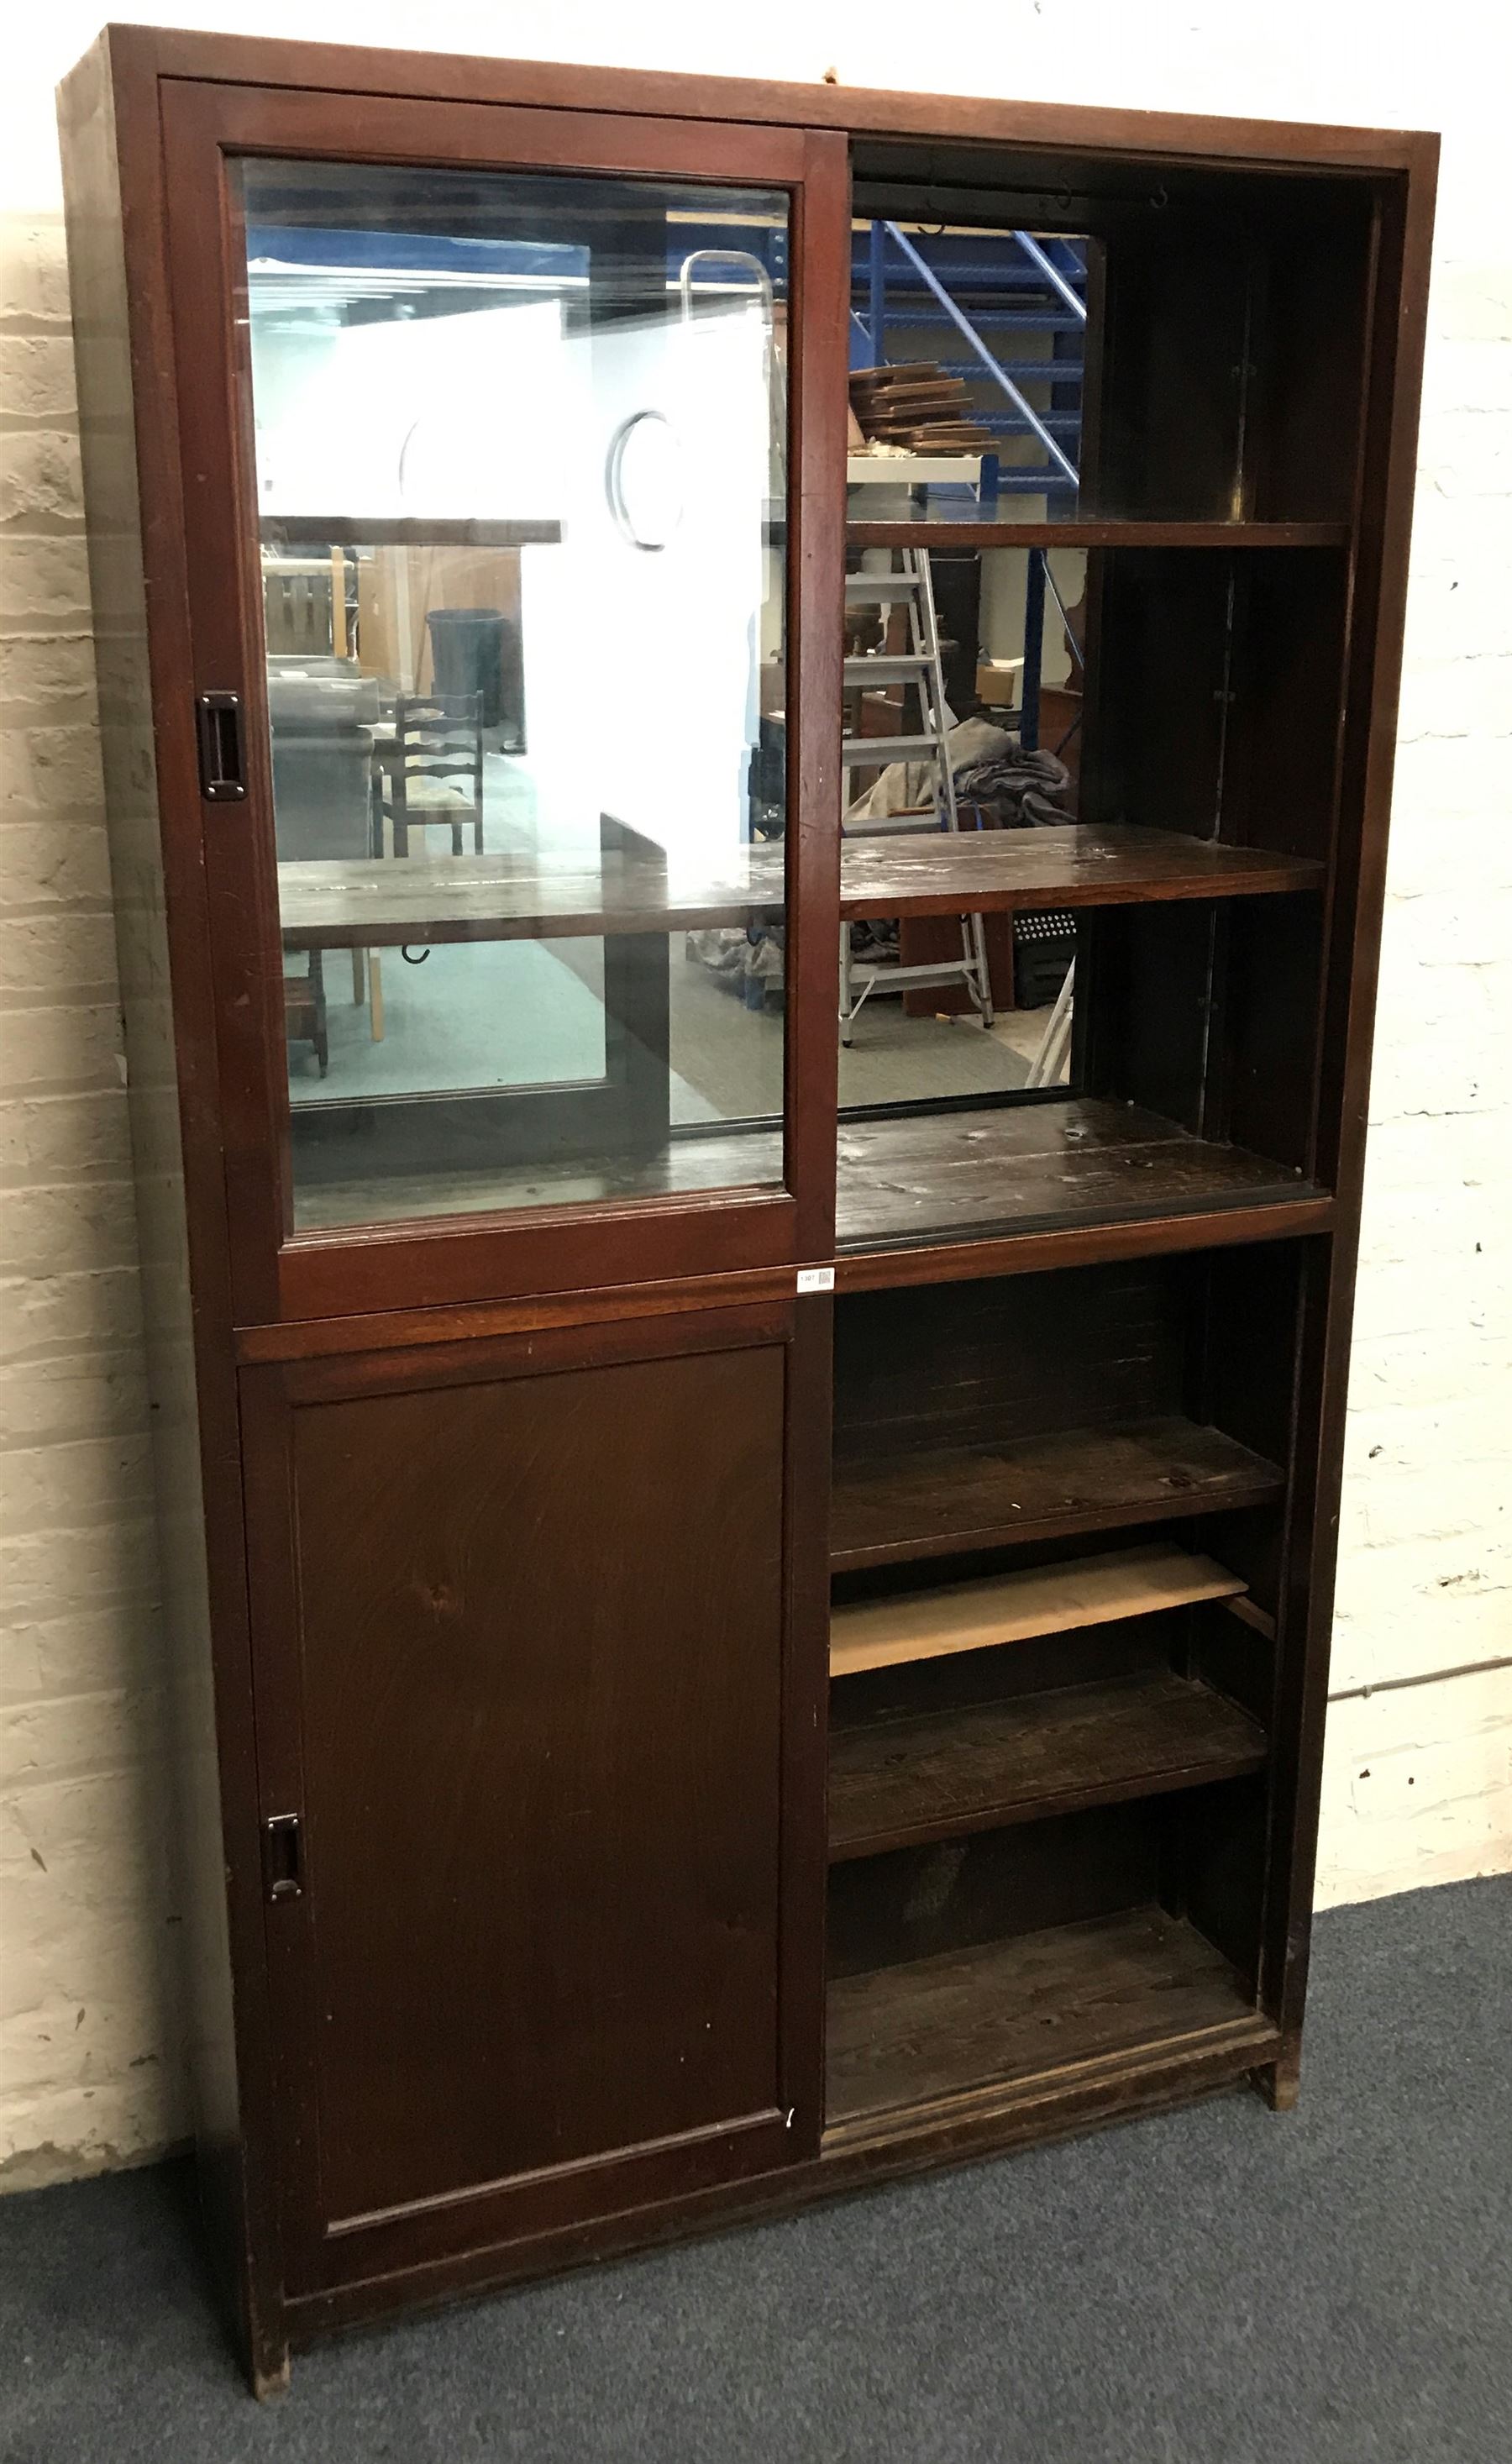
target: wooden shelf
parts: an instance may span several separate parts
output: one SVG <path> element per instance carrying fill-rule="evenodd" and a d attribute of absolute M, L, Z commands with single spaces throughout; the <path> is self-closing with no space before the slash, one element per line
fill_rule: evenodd
<path fill-rule="evenodd" d="M 1085 517 L 1038 521 L 984 518 L 979 506 L 938 504 L 927 509 L 911 509 L 891 518 L 873 513 L 846 520 L 846 541 L 850 548 L 926 545 L 948 539 L 953 548 L 1032 547 L 1103 548 L 1287 549 L 1344 546 L 1350 533 L 1344 522 L 1227 521 Z"/>
<path fill-rule="evenodd" d="M 832 1981 L 827 2001 L 827 2119 L 831 2128 L 867 2117 L 930 2107 L 1103 2060 L 1262 2026 L 1234 1969 L 1192 1926 L 1150 1904 Z"/>
<path fill-rule="evenodd" d="M 858 1121 L 843 1116 L 839 1143 L 837 1243 L 846 1249 L 949 1243 L 993 1229 L 1009 1232 L 1036 1224 L 1050 1227 L 1094 1219 L 1108 1221 L 1321 1196 L 1317 1188 L 1284 1167 L 1231 1145 L 1201 1139 L 1141 1107 L 1088 1098 Z"/>
<path fill-rule="evenodd" d="M 1316 1229 L 1327 1202 L 1315 1187 L 1241 1150 L 1199 1141 L 1148 1111 L 1089 1100 L 1071 1100 L 908 1117 L 842 1127 L 838 1175 L 838 1241 L 845 1252 L 916 1250 L 905 1280 L 981 1271 L 972 1261 L 973 1239 L 1030 1230 L 1111 1227 L 1148 1218 L 1210 1215 L 1217 1228 L 1224 1209 L 1296 1205 L 1300 1228 Z M 655 1155 L 491 1163 L 469 1171 L 396 1176 L 387 1183 L 354 1169 L 329 1189 L 308 1177 L 298 1192 L 299 1230 L 355 1221 L 419 1219 L 528 1206 L 604 1204 L 715 1189 L 776 1187 L 782 1182 L 781 1131 L 713 1126 L 704 1134 L 676 1137 Z M 317 1094 L 296 1105 L 296 1116 L 336 1111 Z M 837 1281 L 848 1288 L 869 1278 L 848 1274 L 843 1259 Z M 1102 1256 L 1117 1250 L 1117 1237 L 1099 1243 Z"/>
<path fill-rule="evenodd" d="M 839 1570 L 916 1560 L 961 1551 L 1215 1511 L 1274 1500 L 1283 1487 L 1280 1469 L 1216 1429 L 1170 1415 L 1119 1425 L 1044 1433 L 1011 1441 L 838 1462 L 835 1470 L 831 1525 L 831 1566 Z"/>
<path fill-rule="evenodd" d="M 1204 840 L 1145 825 L 1073 825 L 1063 827 L 977 831 L 851 841 L 842 844 L 841 914 L 853 919 L 1012 910 L 1016 912 L 1277 893 L 1318 888 L 1326 872 L 1318 861 Z"/>
<path fill-rule="evenodd" d="M 975 1831 L 1206 1784 L 1258 1770 L 1267 1758 L 1264 1732 L 1243 1710 L 1215 1690 L 1165 1668 L 1107 1682 L 1063 1687 L 1011 1699 L 830 1727 L 830 1859 L 841 1861 Z"/>
<path fill-rule="evenodd" d="M 781 918 L 785 897 L 784 852 L 777 846 L 736 849 L 721 869 L 699 868 L 620 855 L 544 864 L 534 857 L 465 854 L 432 864 L 386 859 L 284 863 L 277 868 L 281 920 L 285 947 L 398 944 L 681 932 Z M 1267 894 L 1316 888 L 1325 876 L 1320 863 L 1130 825 L 1101 829 L 1080 825 L 1047 829 L 976 831 L 846 843 L 842 849 L 841 913 L 850 919 L 1041 910 Z"/>
<path fill-rule="evenodd" d="M 1199 1600 L 1230 1597 L 1245 1592 L 1245 1582 L 1204 1555 L 1154 1543 L 983 1579 L 840 1605 L 831 1614 L 829 1661 L 831 1677 L 1003 1644 L 1137 1616 Z"/>

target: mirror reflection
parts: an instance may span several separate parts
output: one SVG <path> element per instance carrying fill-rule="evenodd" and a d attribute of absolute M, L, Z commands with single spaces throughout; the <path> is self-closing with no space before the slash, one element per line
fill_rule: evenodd
<path fill-rule="evenodd" d="M 248 311 L 287 1028 L 294 1220 L 300 1226 L 781 1180 L 785 888 L 785 586 L 787 207 L 784 196 L 653 182 L 253 162 L 244 166 Z"/>

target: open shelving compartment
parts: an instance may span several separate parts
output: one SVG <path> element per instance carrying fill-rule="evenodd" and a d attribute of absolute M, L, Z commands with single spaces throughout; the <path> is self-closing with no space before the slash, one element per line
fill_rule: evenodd
<path fill-rule="evenodd" d="M 1093 1223 L 1323 1201 L 1316 1091 L 1334 877 L 1352 551 L 1361 473 L 1360 385 L 1368 355 L 1371 212 L 1361 187 L 1184 164 L 1156 184 L 1130 165 L 913 146 L 879 138 L 854 148 L 855 212 L 870 218 L 875 265 L 899 274 L 887 357 L 945 351 L 1019 440 L 977 490 L 851 489 L 846 564 L 859 575 L 926 549 L 956 657 L 946 677 L 957 715 L 978 676 L 960 640 L 1039 673 L 1040 617 L 1013 634 L 1028 558 L 1062 558 L 1082 612 L 1073 626 L 1051 573 L 1043 622 L 1073 649 L 1076 753 L 1066 828 L 969 826 L 915 849 L 912 881 L 873 846 L 866 904 L 854 847 L 844 852 L 842 914 L 899 917 L 905 957 L 942 956 L 961 913 L 986 919 L 996 1006 L 1011 1001 L 1014 925 L 1038 911 L 1074 933 L 1071 1051 L 1063 1071 L 973 1097 L 987 1074 L 963 1056 L 960 1093 L 948 1102 L 876 1102 L 842 1057 L 838 1245 L 848 1256 Z M 1029 336 L 1034 317 L 997 307 L 985 345 L 919 260 L 979 281 L 995 238 L 1031 230 L 1030 252 L 1060 249 L 1061 332 Z M 1012 371 L 997 394 L 988 379 L 997 350 Z M 1023 416 L 1003 414 L 1017 381 Z"/>
<path fill-rule="evenodd" d="M 1281 1243 L 843 1295 L 837 1303 L 830 1650 L 828 2125 L 835 2147 L 1033 2092 L 1045 2072 L 1148 2059 L 1154 2048 L 1264 2047 L 1271 2035 L 1256 1998 L 1297 1341 L 1308 1243 Z"/>

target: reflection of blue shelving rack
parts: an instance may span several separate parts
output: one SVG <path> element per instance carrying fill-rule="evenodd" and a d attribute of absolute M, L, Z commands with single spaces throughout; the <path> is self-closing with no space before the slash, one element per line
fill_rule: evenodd
<path fill-rule="evenodd" d="M 1033 439 L 1041 449 L 1034 462 L 984 471 L 982 494 L 1045 495 L 1054 513 L 1074 494 L 1082 418 L 1086 272 L 1083 244 L 1063 237 L 1039 239 L 1028 233 L 927 235 L 898 232 L 880 220 L 853 235 L 851 365 L 939 356 L 939 339 L 954 335 L 967 341 L 972 357 L 939 361 L 947 372 L 968 382 L 971 418 L 997 436 Z M 1022 388 L 1048 388 L 1048 403 L 1031 403 Z M 1031 337 L 1050 346 L 1032 354 L 1024 346 Z"/>
<path fill-rule="evenodd" d="M 965 341 L 971 357 L 937 361 L 945 372 L 967 381 L 970 417 L 998 438 L 1023 438 L 1040 449 L 1034 459 L 1005 465 L 997 453 L 984 455 L 979 496 L 984 515 L 1001 495 L 1043 496 L 1049 517 L 1072 513 L 1079 480 L 1087 280 L 1085 246 L 1074 239 L 1016 232 L 928 236 L 878 220 L 853 235 L 850 364 L 859 367 L 931 356 L 942 331 Z M 1064 612 L 1042 549 L 1028 551 L 1019 733 L 1026 748 L 1038 745 L 1046 588 L 1063 619 Z M 1037 353 L 1024 347 L 1031 337 L 1042 344 Z"/>

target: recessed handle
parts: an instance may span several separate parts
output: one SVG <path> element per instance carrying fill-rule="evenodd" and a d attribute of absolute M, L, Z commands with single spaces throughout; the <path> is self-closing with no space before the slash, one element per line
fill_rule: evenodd
<path fill-rule="evenodd" d="M 218 802 L 246 800 L 244 713 L 240 696 L 230 692 L 208 692 L 196 696 L 196 712 L 202 796 L 208 801 Z"/>
<path fill-rule="evenodd" d="M 266 1896 L 271 1903 L 300 1896 L 302 1889 L 302 1845 L 300 1818 L 297 1814 L 286 1814 L 266 1819 L 263 1836 L 263 1858 Z"/>

